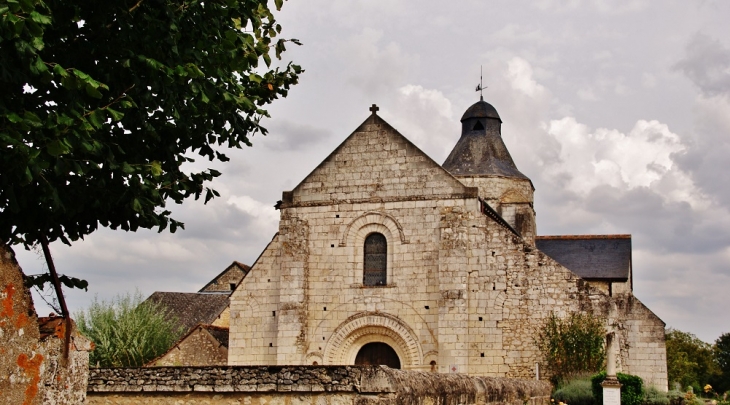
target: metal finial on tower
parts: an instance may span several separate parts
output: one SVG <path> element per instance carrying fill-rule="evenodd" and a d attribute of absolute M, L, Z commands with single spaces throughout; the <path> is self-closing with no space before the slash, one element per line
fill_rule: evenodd
<path fill-rule="evenodd" d="M 475 90 L 480 92 L 480 101 L 483 101 L 483 95 L 482 90 L 485 88 L 482 83 L 482 67 L 480 64 L 480 82 L 477 86 Z"/>

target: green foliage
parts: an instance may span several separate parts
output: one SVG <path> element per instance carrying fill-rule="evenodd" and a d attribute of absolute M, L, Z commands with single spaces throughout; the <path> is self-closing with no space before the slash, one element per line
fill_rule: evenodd
<path fill-rule="evenodd" d="M 252 134 L 268 132 L 259 123 L 269 113 L 262 107 L 285 95 L 303 70 L 294 64 L 273 68 L 271 54 L 279 58 L 287 42 L 300 43 L 294 39 L 274 39 L 282 32 L 265 0 L 225 0 L 209 2 L 172 0 L 127 0 L 113 1 L 79 0 L 52 1 L 36 0 L 0 0 L 0 173 L 0 243 L 29 245 L 37 244 L 43 236 L 69 244 L 95 231 L 99 226 L 134 231 L 140 228 L 176 231 L 181 226 L 164 207 L 167 201 L 178 203 L 189 197 L 211 199 L 219 194 L 205 184 L 221 174 L 217 171 L 186 166 L 196 154 L 211 160 L 228 161 L 222 149 L 249 145 Z M 279 9 L 282 0 L 273 2 Z"/>
<path fill-rule="evenodd" d="M 715 379 L 713 386 L 716 392 L 723 393 L 730 391 L 730 333 L 725 333 L 716 340 L 713 349 L 714 353 L 715 363 L 719 371 L 719 378 Z"/>
<path fill-rule="evenodd" d="M 141 294 L 137 292 L 133 295 L 119 295 L 111 302 L 94 300 L 86 311 L 82 311 L 76 314 L 77 325 L 80 332 L 94 342 L 96 346 L 90 355 L 89 361 L 92 366 L 111 367 L 140 367 L 169 349 L 184 331 L 180 330 L 175 319 L 171 319 L 158 305 L 150 302 L 143 302 Z"/>
<path fill-rule="evenodd" d="M 620 384 L 622 384 L 621 391 L 621 405 L 641 405 L 644 399 L 643 384 L 643 380 L 639 377 L 634 375 L 619 373 L 616 376 Z M 606 372 L 602 371 L 592 377 L 592 385 L 594 397 L 598 404 L 603 404 L 603 388 L 601 384 L 606 378 Z"/>
<path fill-rule="evenodd" d="M 660 391 L 653 386 L 649 386 L 644 392 L 644 396 L 643 405 L 670 405 L 670 400 L 667 393 Z"/>
<path fill-rule="evenodd" d="M 593 395 L 591 379 L 590 376 L 581 376 L 564 381 L 562 386 L 555 391 L 552 396 L 555 402 L 562 402 L 571 405 L 595 405 L 596 403 Z"/>
<path fill-rule="evenodd" d="M 536 333 L 535 342 L 541 353 L 546 365 L 545 369 L 556 385 L 562 380 L 572 376 L 600 371 L 605 360 L 604 339 L 606 333 L 603 320 L 588 313 L 574 313 L 565 319 L 558 318 L 555 314 L 551 314 Z"/>
<path fill-rule="evenodd" d="M 713 350 L 711 345 L 702 341 L 693 334 L 669 328 L 666 332 L 666 342 L 668 377 L 670 386 L 678 382 L 683 390 L 692 386 L 695 393 L 701 393 L 705 384 L 714 382 L 721 373 L 713 358 Z"/>

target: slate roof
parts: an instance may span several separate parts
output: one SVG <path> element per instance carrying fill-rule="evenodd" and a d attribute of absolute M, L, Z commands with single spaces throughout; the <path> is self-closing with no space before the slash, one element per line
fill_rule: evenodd
<path fill-rule="evenodd" d="M 632 246 L 631 245 L 631 235 L 568 235 L 564 236 L 536 236 L 536 244 L 537 248 L 582 278 L 589 280 L 627 281 L 630 276 Z"/>
<path fill-rule="evenodd" d="M 229 328 L 225 327 L 221 327 L 212 325 L 199 325 L 205 329 L 220 343 L 227 348 L 229 347 Z"/>
<path fill-rule="evenodd" d="M 479 101 L 467 109 L 462 118 L 462 132 L 460 138 L 444 162 L 442 167 L 455 176 L 491 176 L 526 179 L 530 180 L 518 170 L 501 137 L 501 120 L 495 108 L 490 104 L 483 101 Z M 478 120 L 480 127 L 474 127 Z"/>
<path fill-rule="evenodd" d="M 501 120 L 496 108 L 482 99 L 468 108 L 463 115 L 460 121 L 464 121 L 471 118 L 491 118 Z"/>
<path fill-rule="evenodd" d="M 184 332 L 188 332 L 190 329 L 199 324 L 209 324 L 213 323 L 229 304 L 229 294 L 212 294 L 169 292 L 158 292 L 153 293 L 147 300 L 156 303 L 158 303 L 165 307 L 169 316 L 175 317 L 178 321 Z"/>

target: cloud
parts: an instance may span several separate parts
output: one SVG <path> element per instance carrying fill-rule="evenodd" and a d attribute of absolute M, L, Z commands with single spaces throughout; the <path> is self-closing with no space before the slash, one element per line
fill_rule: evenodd
<path fill-rule="evenodd" d="M 440 164 L 444 160 L 460 136 L 460 127 L 458 119 L 454 114 L 451 102 L 440 90 L 427 89 L 419 85 L 408 84 L 399 88 L 395 101 L 386 118 L 395 128 Z M 454 143 L 444 142 L 445 139 L 451 139 Z"/>
<path fill-rule="evenodd" d="M 368 28 L 364 28 L 359 34 L 354 35 L 339 43 L 337 53 L 344 70 L 348 83 L 358 88 L 369 96 L 386 93 L 402 85 L 408 73 L 418 65 L 418 57 L 410 55 L 402 50 L 399 44 L 393 41 L 384 41 L 384 31 Z"/>
<path fill-rule="evenodd" d="M 673 67 L 685 74 L 700 90 L 706 96 L 712 97 L 718 95 L 730 96 L 730 50 L 717 40 L 703 34 L 697 34 L 690 39 L 686 47 L 684 58 Z"/>
<path fill-rule="evenodd" d="M 261 141 L 262 146 L 275 151 L 298 151 L 316 147 L 323 141 L 331 137 L 333 133 L 328 130 L 304 124 L 299 124 L 286 120 L 281 119 L 272 122 L 268 129 L 269 131 L 267 138 Z"/>

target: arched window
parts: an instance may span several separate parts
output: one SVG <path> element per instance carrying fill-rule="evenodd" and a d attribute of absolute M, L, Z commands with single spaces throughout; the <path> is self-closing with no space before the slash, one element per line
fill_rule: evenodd
<path fill-rule="evenodd" d="M 366 237 L 364 245 L 364 255 L 363 284 L 366 286 L 377 286 L 386 285 L 387 267 L 387 240 L 384 235 L 377 233 L 372 233 Z"/>

